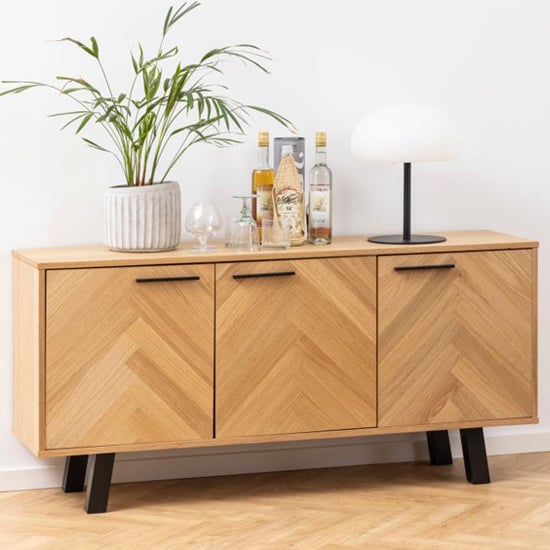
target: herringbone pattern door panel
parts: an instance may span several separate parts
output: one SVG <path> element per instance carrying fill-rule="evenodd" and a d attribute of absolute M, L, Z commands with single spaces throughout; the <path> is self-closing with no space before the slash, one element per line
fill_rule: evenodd
<path fill-rule="evenodd" d="M 376 259 L 363 257 L 332 259 L 236 263 L 217 266 L 216 353 L 216 437 L 247 436 L 306 432 L 375 426 L 376 422 Z M 286 274 L 255 278 L 234 278 L 234 276 L 260 274 Z"/>
<path fill-rule="evenodd" d="M 212 438 L 213 434 L 213 356 L 214 266 L 192 266 L 80 269 L 47 271 L 46 399 L 46 440 L 48 449 L 141 443 L 154 443 Z M 148 279 L 140 283 L 135 279 Z"/>
<path fill-rule="evenodd" d="M 406 426 L 433 423 L 528 417 L 532 416 L 532 393 L 534 381 L 534 358 L 532 354 L 532 259 L 530 250 L 416 255 L 380 257 L 379 262 L 379 426 Z M 442 266 L 447 268 L 396 270 L 395 267 Z"/>

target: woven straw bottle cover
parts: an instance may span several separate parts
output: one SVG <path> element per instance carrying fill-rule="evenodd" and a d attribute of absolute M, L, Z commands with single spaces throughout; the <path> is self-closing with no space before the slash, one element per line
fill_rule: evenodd
<path fill-rule="evenodd" d="M 278 224 L 284 227 L 288 228 L 291 246 L 297 246 L 303 244 L 306 239 L 306 224 L 304 202 L 304 195 L 300 178 L 295 166 L 293 156 L 285 155 L 281 159 L 273 187 L 273 211 L 274 223 Z M 290 204 L 291 206 L 283 211 L 284 204 Z"/>

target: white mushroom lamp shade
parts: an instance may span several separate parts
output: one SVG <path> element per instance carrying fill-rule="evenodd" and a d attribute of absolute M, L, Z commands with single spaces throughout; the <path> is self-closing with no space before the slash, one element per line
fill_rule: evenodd
<path fill-rule="evenodd" d="M 377 162 L 404 162 L 404 215 L 403 234 L 375 237 L 370 238 L 369 241 L 387 244 L 424 244 L 432 242 L 443 242 L 445 238 L 426 235 L 410 235 L 410 224 L 411 163 L 416 162 L 449 160 L 458 156 L 462 149 L 462 140 L 451 119 L 445 113 L 434 107 L 427 105 L 394 105 L 382 108 L 367 116 L 358 124 L 352 136 L 351 147 L 355 155 L 368 161 Z"/>

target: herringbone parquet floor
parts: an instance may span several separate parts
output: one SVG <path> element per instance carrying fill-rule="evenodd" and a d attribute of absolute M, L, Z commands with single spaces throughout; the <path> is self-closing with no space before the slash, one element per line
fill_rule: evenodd
<path fill-rule="evenodd" d="M 493 484 L 473 486 L 465 482 L 462 461 L 456 460 L 454 466 L 432 467 L 424 463 L 409 463 L 185 480 L 113 485 L 111 494 L 109 514 L 90 516 L 83 512 L 83 494 L 64 494 L 58 489 L 6 493 L 0 494 L 0 546 L 1 550 L 22 549 L 102 549 L 107 548 L 136 549 L 219 549 L 248 550 L 297 548 L 331 550 L 358 549 L 517 549 L 550 549 L 550 453 L 490 457 Z"/>

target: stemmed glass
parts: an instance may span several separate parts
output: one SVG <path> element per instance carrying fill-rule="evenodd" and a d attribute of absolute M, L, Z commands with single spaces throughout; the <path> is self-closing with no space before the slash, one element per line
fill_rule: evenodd
<path fill-rule="evenodd" d="M 215 246 L 207 244 L 208 239 L 214 236 L 221 228 L 221 220 L 219 212 L 213 203 L 209 201 L 200 201 L 193 204 L 186 218 L 185 225 L 187 232 L 199 241 L 199 245 L 192 246 L 192 252 L 205 253 L 210 253 L 217 249 Z"/>
<path fill-rule="evenodd" d="M 249 201 L 258 195 L 251 194 L 247 195 L 234 195 L 233 198 L 242 199 L 241 218 L 233 225 L 231 243 L 235 249 L 245 251 L 255 251 L 259 250 L 259 237 L 257 224 L 251 214 L 251 207 Z"/>

